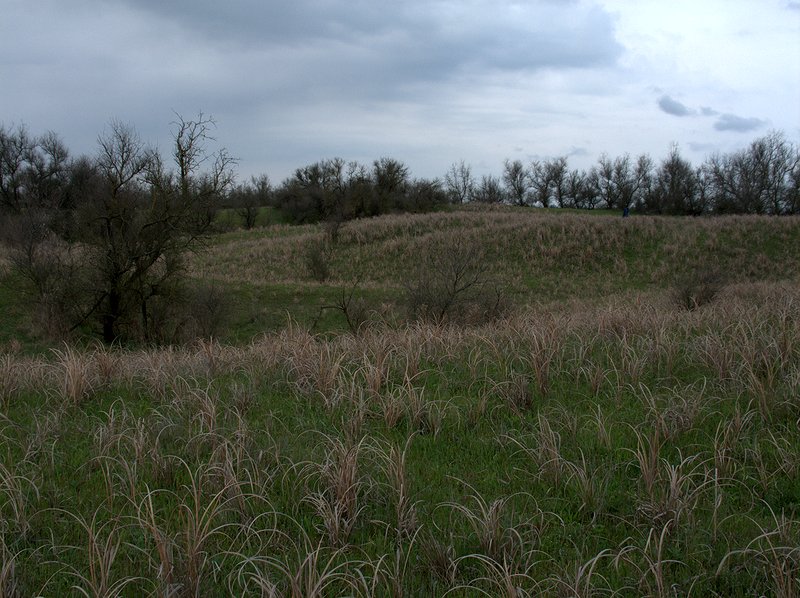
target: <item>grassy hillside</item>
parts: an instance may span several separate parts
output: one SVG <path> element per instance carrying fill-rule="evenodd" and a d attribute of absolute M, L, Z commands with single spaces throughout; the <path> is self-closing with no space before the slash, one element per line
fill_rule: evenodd
<path fill-rule="evenodd" d="M 331 253 L 331 282 L 310 282 L 302 255 L 308 243 L 325 234 L 321 227 L 278 227 L 224 234 L 192 261 L 194 275 L 224 284 L 239 298 L 231 339 L 255 338 L 234 344 L 207 340 L 186 347 L 138 350 L 57 347 L 39 355 L 6 349 L 0 359 L 0 595 L 189 596 L 587 596 L 611 594 L 638 596 L 796 596 L 800 581 L 800 220 L 741 218 L 703 220 L 612 217 L 527 210 L 468 210 L 424 216 L 397 216 L 345 224 Z M 506 319 L 468 327 L 402 322 L 402 282 L 423 253 L 446 246 L 480 248 L 492 274 L 506 283 L 516 307 Z M 307 329 L 324 305 L 353 280 L 390 325 L 375 324 L 358 335 L 342 333 L 341 315 L 327 310 L 316 335 Z M 727 283 L 711 301 L 689 310 L 675 302 L 673 285 L 710 268 L 727 272 Z M 0 300 L 13 301 L 6 286 Z"/>
<path fill-rule="evenodd" d="M 556 296 L 562 294 L 555 281 L 567 279 L 582 293 L 594 288 L 593 297 L 603 294 L 607 286 L 595 284 L 602 278 L 615 288 L 670 284 L 672 276 L 688 269 L 717 264 L 738 280 L 792 278 L 798 274 L 800 251 L 800 220 L 793 218 L 777 219 L 744 216 L 700 219 L 656 217 L 623 218 L 547 210 L 500 208 L 493 210 L 464 210 L 421 215 L 400 215 L 361 220 L 344 224 L 333 252 L 331 269 L 334 281 L 347 281 L 359 276 L 365 282 L 383 286 L 400 286 L 402 277 L 425 244 L 465 236 L 483 244 L 491 270 L 500 272 L 519 288 L 536 289 L 543 285 Z M 302 259 L 304 245 L 325 235 L 322 225 L 292 227 L 287 225 L 246 232 L 233 232 L 222 235 L 194 262 L 198 273 L 235 283 L 304 282 L 306 274 Z"/>
<path fill-rule="evenodd" d="M 280 224 L 224 233 L 211 238 L 206 247 L 190 259 L 190 273 L 195 281 L 214 285 L 228 296 L 223 306 L 229 319 L 214 335 L 225 342 L 243 343 L 262 333 L 280 330 L 291 320 L 317 331 L 344 331 L 348 327 L 340 312 L 328 308 L 349 291 L 379 320 L 397 324 L 406 320 L 406 283 L 413 275 L 422 255 L 477 250 L 487 273 L 513 306 L 558 304 L 578 300 L 593 303 L 615 296 L 664 295 L 673 287 L 712 272 L 720 273 L 727 283 L 797 280 L 800 270 L 800 219 L 741 216 L 718 218 L 620 217 L 617 213 L 496 207 L 470 207 L 432 214 L 387 216 L 344 223 L 332 244 L 326 225 L 291 226 Z M 16 338 L 37 351 L 46 347 L 46 342 L 36 342 L 23 281 L 9 276 L 9 264 L 0 251 L 0 344 Z M 321 282 L 308 270 L 309 251 L 321 247 L 329 277 Z"/>
<path fill-rule="evenodd" d="M 222 234 L 192 261 L 192 272 L 199 278 L 218 281 L 241 294 L 238 319 L 250 331 L 284 325 L 288 316 L 308 325 L 319 312 L 319 307 L 333 302 L 343 289 L 359 283 L 355 294 L 366 298 L 371 307 L 396 314 L 403 312 L 404 286 L 421 256 L 433 248 L 443 252 L 478 247 L 485 267 L 517 306 L 581 300 L 595 301 L 622 293 L 661 294 L 694 276 L 716 270 L 729 282 L 796 280 L 800 272 L 800 219 L 739 216 L 718 218 L 620 217 L 616 215 L 507 208 L 467 209 L 432 214 L 388 216 L 343 224 L 335 244 L 329 245 L 329 279 L 319 284 L 309 273 L 306 256 L 309 247 L 326 243 L 325 225 L 281 226 Z M 334 313 L 326 313 L 321 328 L 343 326 Z"/>

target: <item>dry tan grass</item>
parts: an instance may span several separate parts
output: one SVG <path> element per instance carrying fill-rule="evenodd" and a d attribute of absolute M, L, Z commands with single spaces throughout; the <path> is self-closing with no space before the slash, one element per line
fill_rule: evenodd
<path fill-rule="evenodd" d="M 330 546 L 340 547 L 346 544 L 363 508 L 361 500 L 365 483 L 360 472 L 360 461 L 365 445 L 363 440 L 356 443 L 344 443 L 337 438 L 328 438 L 325 443 L 325 456 L 321 463 L 310 462 L 304 465 L 301 477 L 306 478 L 309 485 L 315 486 L 316 490 L 310 493 L 305 499 L 313 508 L 322 523 L 322 528 L 326 532 Z"/>
<path fill-rule="evenodd" d="M 469 328 L 439 327 L 417 323 L 397 328 L 372 327 L 359 336 L 345 335 L 331 339 L 318 338 L 297 325 L 259 338 L 245 346 L 233 347 L 212 343 L 190 347 L 127 351 L 96 348 L 83 352 L 67 347 L 48 356 L 31 357 L 9 352 L 0 360 L 0 393 L 5 403 L 24 392 L 50 391 L 74 404 L 90 399 L 92 393 L 117 385 L 138 385 L 159 402 L 173 398 L 181 380 L 204 380 L 245 371 L 251 383 L 280 374 L 298 391 L 298 396 L 317 397 L 329 406 L 360 396 L 386 404 L 392 394 L 402 394 L 406 409 L 438 399 L 412 382 L 427 368 L 439 369 L 449 364 L 464 364 L 472 381 L 493 394 L 516 390 L 534 393 L 514 408 L 523 407 L 536 397 L 547 397 L 552 371 L 588 385 L 595 395 L 640 389 L 637 381 L 644 371 L 669 372 L 679 361 L 707 366 L 718 381 L 757 399 L 755 405 L 763 419 L 795 408 L 791 396 L 775 392 L 800 380 L 796 361 L 800 347 L 800 285 L 791 282 L 731 285 L 717 304 L 690 312 L 670 308 L 666 293 L 617 295 L 599 304 L 592 299 L 579 308 L 575 302 L 528 309 L 491 325 Z M 679 396 L 642 396 L 663 433 L 669 435 L 691 428 L 702 390 L 682 388 Z M 412 410 L 418 420 L 423 412 Z"/>

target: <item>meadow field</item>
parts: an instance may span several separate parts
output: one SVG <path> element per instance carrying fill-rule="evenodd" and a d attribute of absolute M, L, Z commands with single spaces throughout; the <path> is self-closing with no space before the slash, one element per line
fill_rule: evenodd
<path fill-rule="evenodd" d="M 794 217 L 630 217 L 542 209 L 469 208 L 422 215 L 393 215 L 345 223 L 340 227 L 275 225 L 218 234 L 190 261 L 190 276 L 226 291 L 223 322 L 215 336 L 172 346 L 108 347 L 84 337 L 50 343 L 32 331 L 21 284 L 0 249 L 0 596 L 508 596 L 797 596 L 800 591 L 800 220 Z M 458 294 L 443 318 L 413 318 L 413 291 L 437 284 L 462 268 L 479 278 L 481 295 Z"/>

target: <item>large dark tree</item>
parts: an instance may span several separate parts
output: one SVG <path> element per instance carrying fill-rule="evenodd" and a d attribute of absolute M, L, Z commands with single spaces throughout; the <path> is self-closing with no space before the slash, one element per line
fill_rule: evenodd
<path fill-rule="evenodd" d="M 159 154 L 145 146 L 133 128 L 115 121 L 99 139 L 99 150 L 96 158 L 74 161 L 65 189 L 73 204 L 69 227 L 57 227 L 44 209 L 31 207 L 18 219 L 30 233 L 17 236 L 26 242 L 17 244 L 16 263 L 40 291 L 58 281 L 65 297 L 70 297 L 69 308 L 60 314 L 72 328 L 88 323 L 98 323 L 102 338 L 107 342 L 134 335 L 148 339 L 153 329 L 153 309 L 168 304 L 174 308 L 180 298 L 177 292 L 184 277 L 183 259 L 187 251 L 194 250 L 212 227 L 216 206 L 233 181 L 233 161 L 224 150 L 210 155 L 206 150 L 213 121 L 201 114 L 195 121 L 179 118 L 174 124 L 174 143 L 171 153 L 172 166 L 166 165 Z"/>
<path fill-rule="evenodd" d="M 651 211 L 658 213 L 699 215 L 703 210 L 699 195 L 700 191 L 695 170 L 690 163 L 681 156 L 677 145 L 673 145 L 668 156 L 661 163 L 655 175 L 655 183 L 650 204 Z"/>
<path fill-rule="evenodd" d="M 150 327 L 148 308 L 153 300 L 170 292 L 170 287 L 182 274 L 184 253 L 195 248 L 212 227 L 216 206 L 233 181 L 232 160 L 224 150 L 212 156 L 205 151 L 213 121 L 201 115 L 197 120 L 178 119 L 175 125 L 172 154 L 175 170 L 165 167 L 159 155 L 144 147 L 133 130 L 118 123 L 113 124 L 108 134 L 101 138 L 98 165 L 103 181 L 100 192 L 84 205 L 81 222 L 85 224 L 83 241 L 96 253 L 98 260 L 97 285 L 94 290 L 95 300 L 90 312 L 100 316 L 103 340 L 110 342 L 118 338 L 120 321 L 138 311 L 139 324 L 146 338 Z M 199 170 L 205 163 L 210 166 L 206 171 Z"/>
<path fill-rule="evenodd" d="M 520 206 L 528 205 L 531 180 L 529 174 L 520 160 L 505 160 L 502 179 L 505 190 L 505 196 L 512 204 Z"/>
<path fill-rule="evenodd" d="M 469 202 L 473 197 L 476 183 L 471 171 L 471 167 L 462 160 L 460 162 L 452 164 L 445 175 L 444 182 L 445 190 L 452 203 L 461 204 Z"/>
<path fill-rule="evenodd" d="M 797 212 L 797 172 L 800 167 L 800 150 L 787 141 L 782 133 L 772 132 L 754 141 L 745 149 L 729 154 L 717 154 L 708 159 L 704 166 L 708 176 L 713 202 L 717 212 L 724 213 L 784 214 Z"/>

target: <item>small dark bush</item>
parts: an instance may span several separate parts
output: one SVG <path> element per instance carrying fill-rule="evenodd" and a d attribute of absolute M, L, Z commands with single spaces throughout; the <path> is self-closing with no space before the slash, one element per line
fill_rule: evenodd
<path fill-rule="evenodd" d="M 705 269 L 691 272 L 683 276 L 672 289 L 672 302 L 679 307 L 690 311 L 713 302 L 726 284 L 724 275 L 716 269 Z"/>
<path fill-rule="evenodd" d="M 475 240 L 460 234 L 427 244 L 418 259 L 416 268 L 410 275 L 406 284 L 406 303 L 410 317 L 439 323 L 478 324 L 500 318 L 508 309 L 510 304 L 504 286 L 490 275 L 482 246 Z"/>
<path fill-rule="evenodd" d="M 227 296 L 223 290 L 212 283 L 197 287 L 187 298 L 187 305 L 188 323 L 187 330 L 189 338 L 211 338 L 220 336 L 225 332 L 230 316 L 231 307 Z"/>
<path fill-rule="evenodd" d="M 200 338 L 206 339 L 222 336 L 225 332 L 230 316 L 231 307 L 227 296 L 221 288 L 212 283 L 195 286 L 177 286 L 163 289 L 162 294 L 152 298 L 148 305 L 148 316 L 146 320 L 139 318 L 128 323 L 128 329 L 135 333 L 134 338 L 148 343 L 165 344 L 190 342 Z M 146 328 L 141 327 L 142 320 L 146 322 Z"/>
<path fill-rule="evenodd" d="M 325 237 L 312 239 L 305 245 L 303 256 L 304 264 L 310 278 L 318 282 L 324 282 L 329 279 L 331 272 L 330 264 L 332 255 L 332 246 Z"/>

